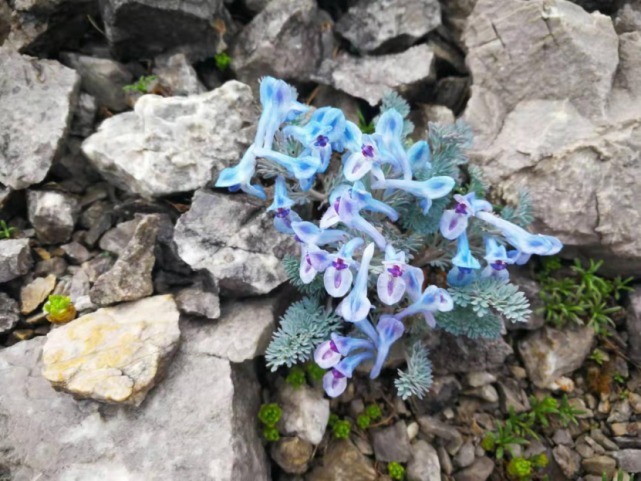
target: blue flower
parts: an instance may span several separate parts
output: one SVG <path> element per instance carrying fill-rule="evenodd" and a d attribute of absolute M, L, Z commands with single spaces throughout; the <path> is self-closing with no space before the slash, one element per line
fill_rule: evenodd
<path fill-rule="evenodd" d="M 487 261 L 487 265 L 481 273 L 481 278 L 492 278 L 504 282 L 509 282 L 509 273 L 506 265 L 514 263 L 514 259 L 511 259 L 507 254 L 505 246 L 499 243 L 496 238 L 488 235 L 485 239 L 486 254 L 485 259 Z"/>
<path fill-rule="evenodd" d="M 453 300 L 446 290 L 433 285 L 427 287 L 419 299 L 396 315 L 396 318 L 400 320 L 408 316 L 422 313 L 429 327 L 435 327 L 436 323 L 434 313 L 451 311 L 453 308 Z"/>
<path fill-rule="evenodd" d="M 408 180 L 412 179 L 412 172 L 410 164 L 410 160 L 403 144 L 403 138 L 404 120 L 400 113 L 394 109 L 387 109 L 379 118 L 376 125 L 375 132 L 379 140 L 378 144 L 380 149 L 387 153 L 386 157 L 390 159 L 397 173 L 402 173 L 403 179 Z"/>
<path fill-rule="evenodd" d="M 365 361 L 373 358 L 375 354 L 371 351 L 363 351 L 344 358 L 323 376 L 323 386 L 326 393 L 333 398 L 340 396 L 345 391 L 347 384 L 347 378 L 351 378 L 356 367 Z"/>
<path fill-rule="evenodd" d="M 264 200 L 267 198 L 263 187 L 259 185 L 251 185 L 251 180 L 254 174 L 256 165 L 256 157 L 251 146 L 246 152 L 240 162 L 235 166 L 226 168 L 221 171 L 215 184 L 216 187 L 226 187 L 231 191 L 241 190 L 246 193 L 260 198 Z"/>
<path fill-rule="evenodd" d="M 408 265 L 405 260 L 405 253 L 401 251 L 396 252 L 392 246 L 388 244 L 385 250 L 385 258 L 383 262 L 384 270 L 379 276 L 377 280 L 377 291 L 379 299 L 385 304 L 389 305 L 393 305 L 399 302 L 405 294 L 408 287 L 415 292 L 418 290 L 419 295 L 422 288 L 423 276 L 422 270 L 416 267 Z"/>
<path fill-rule="evenodd" d="M 301 222 L 296 222 L 292 223 L 292 228 L 298 240 L 306 244 L 311 244 L 315 246 L 319 246 L 344 241 L 348 236 L 347 232 L 341 230 L 327 229 L 322 229 L 310 222 L 305 221 Z"/>
<path fill-rule="evenodd" d="M 440 222 L 440 229 L 441 233 L 446 239 L 451 240 L 457 239 L 462 233 L 466 231 L 470 217 L 476 215 L 480 212 L 492 212 L 492 207 L 490 203 L 481 199 L 476 199 L 476 193 L 472 192 L 463 196 L 458 194 L 454 195 L 455 203 L 455 208 L 444 212 Z"/>
<path fill-rule="evenodd" d="M 374 253 L 374 244 L 369 244 L 365 249 L 363 253 L 360 265 L 354 285 L 348 296 L 343 299 L 335 311 L 348 322 L 357 322 L 363 320 L 367 317 L 372 306 L 367 296 L 367 283 L 369 272 L 369 266 Z"/>
<path fill-rule="evenodd" d="M 270 211 L 274 211 L 274 225 L 277 231 L 287 234 L 294 234 L 291 224 L 294 222 L 300 222 L 301 220 L 300 216 L 290 208 L 296 203 L 289 197 L 285 180 L 282 176 L 278 176 L 275 181 L 274 194 L 274 200 L 267 210 Z"/>
<path fill-rule="evenodd" d="M 256 148 L 255 151 L 256 156 L 262 157 L 277 163 L 287 169 L 300 183 L 302 189 L 307 190 L 311 187 L 314 177 L 321 166 L 321 161 L 320 157 L 312 155 L 302 155 L 298 157 L 292 157 L 272 150 Z"/>
<path fill-rule="evenodd" d="M 366 339 L 341 336 L 337 334 L 333 333 L 330 340 L 322 343 L 317 347 L 314 353 L 314 360 L 322 369 L 328 369 L 336 365 L 340 361 L 343 356 L 347 356 L 354 351 L 361 349 L 373 351 L 375 347 L 371 341 Z"/>
<path fill-rule="evenodd" d="M 447 176 L 436 176 L 425 181 L 421 181 L 400 179 L 379 179 L 373 183 L 372 187 L 376 189 L 399 189 L 407 192 L 421 199 L 418 204 L 421 206 L 423 214 L 427 214 L 432 204 L 432 200 L 446 196 L 451 191 L 455 184 L 455 180 Z"/>
<path fill-rule="evenodd" d="M 376 328 L 378 332 L 378 341 L 376 344 L 376 356 L 374 365 L 370 373 L 370 378 L 374 379 L 378 377 L 385 361 L 387 359 L 391 345 L 399 339 L 401 338 L 404 332 L 404 324 L 398 319 L 391 315 L 382 315 L 380 318 Z"/>
<path fill-rule="evenodd" d="M 320 249 L 310 253 L 310 261 L 319 273 L 324 271 L 324 286 L 329 295 L 333 297 L 343 297 L 349 290 L 352 284 L 353 276 L 351 269 L 354 262 L 352 258 L 354 251 L 365 242 L 359 238 L 354 238 L 342 246 L 338 253 L 332 254 Z"/>
<path fill-rule="evenodd" d="M 476 270 L 480 269 L 480 264 L 478 260 L 474 258 L 470 250 L 468 238 L 465 231 L 457 238 L 457 253 L 452 260 L 453 268 L 448 272 L 447 279 L 449 285 L 455 287 L 462 287 L 471 283 L 476 279 Z"/>

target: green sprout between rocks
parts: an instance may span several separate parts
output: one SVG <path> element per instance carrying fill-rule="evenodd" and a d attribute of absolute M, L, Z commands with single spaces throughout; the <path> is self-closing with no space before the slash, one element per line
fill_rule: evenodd
<path fill-rule="evenodd" d="M 214 57 L 215 64 L 217 69 L 222 72 L 226 70 L 230 67 L 231 62 L 231 58 L 226 52 L 217 53 Z"/>
<path fill-rule="evenodd" d="M 307 373 L 311 381 L 316 382 L 320 382 L 322 379 L 326 371 L 319 366 L 314 362 L 310 362 L 307 366 Z"/>
<path fill-rule="evenodd" d="M 377 404 L 371 404 L 367 406 L 365 410 L 365 414 L 373 421 L 379 420 L 382 416 L 382 411 L 379 405 Z"/>
<path fill-rule="evenodd" d="M 370 134 L 374 133 L 375 129 L 375 125 L 373 119 L 367 122 L 363 114 L 360 109 L 357 111 L 358 121 L 358 126 L 362 133 L 366 134 Z"/>
<path fill-rule="evenodd" d="M 351 432 L 351 422 L 347 419 L 341 420 L 336 414 L 331 414 L 329 420 L 328 424 L 332 431 L 332 434 L 335 439 L 347 439 Z"/>
<path fill-rule="evenodd" d="M 522 457 L 516 457 L 509 461 L 506 470 L 506 472 L 509 478 L 518 481 L 523 481 L 531 479 L 531 477 L 534 471 L 533 463 L 529 460 Z"/>
<path fill-rule="evenodd" d="M 263 430 L 263 436 L 266 441 L 271 442 L 275 442 L 279 440 L 280 438 L 280 434 L 277 428 L 272 426 L 266 426 Z"/>
<path fill-rule="evenodd" d="M 282 416 L 282 409 L 276 403 L 262 404 L 258 413 L 258 418 L 264 426 L 263 433 L 264 439 L 269 442 L 274 442 L 280 440 L 280 435 L 276 425 Z"/>
<path fill-rule="evenodd" d="M 557 274 L 561 267 L 561 261 L 548 259 L 544 261 L 542 274 L 538 277 L 542 287 L 540 295 L 544 305 L 544 314 L 547 321 L 557 327 L 563 327 L 570 324 L 586 325 L 594 329 L 597 334 L 605 336 L 609 333 L 608 329 L 615 325 L 612 315 L 620 312 L 622 308 L 618 303 L 623 293 L 631 290 L 630 284 L 633 278 L 624 279 L 620 277 L 610 280 L 597 274 L 604 262 L 590 260 L 586 268 L 578 259 L 571 268 L 573 275 L 560 277 Z"/>
<path fill-rule="evenodd" d="M 591 360 L 597 364 L 597 365 L 602 366 L 605 362 L 609 360 L 609 357 L 607 353 L 602 350 L 598 348 L 595 348 L 591 354 L 589 358 Z"/>
<path fill-rule="evenodd" d="M 123 86 L 123 90 L 126 92 L 146 94 L 149 93 L 153 83 L 157 81 L 157 76 L 153 75 L 147 76 L 142 76 L 135 82 L 131 84 Z"/>
<path fill-rule="evenodd" d="M 9 227 L 5 220 L 0 220 L 0 239 L 9 239 L 11 238 L 13 233 L 17 231 L 18 230 L 14 227 Z"/>
<path fill-rule="evenodd" d="M 619 374 L 618 372 L 613 375 L 613 379 L 617 384 L 622 385 L 626 383 L 625 377 L 620 373 Z"/>
<path fill-rule="evenodd" d="M 397 481 L 401 481 L 405 479 L 405 468 L 399 463 L 394 461 L 389 463 L 387 467 L 389 476 L 393 480 Z"/>
<path fill-rule="evenodd" d="M 47 301 L 43 307 L 44 312 L 48 313 L 47 318 L 50 322 L 58 324 L 71 321 L 76 315 L 76 310 L 70 298 L 70 297 L 62 295 L 50 295 Z"/>
<path fill-rule="evenodd" d="M 286 383 L 296 389 L 300 388 L 306 382 L 306 378 L 305 371 L 301 366 L 295 366 L 291 368 L 289 373 L 286 378 Z"/>
<path fill-rule="evenodd" d="M 370 426 L 371 422 L 371 419 L 367 414 L 363 413 L 357 416 L 356 421 L 357 426 L 362 430 L 366 430 Z"/>

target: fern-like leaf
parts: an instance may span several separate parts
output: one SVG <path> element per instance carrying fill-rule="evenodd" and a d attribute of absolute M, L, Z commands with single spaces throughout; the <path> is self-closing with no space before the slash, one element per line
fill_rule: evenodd
<path fill-rule="evenodd" d="M 505 206 L 501 212 L 501 217 L 506 220 L 522 227 L 526 228 L 531 225 L 534 219 L 532 208 L 532 203 L 531 198 L 528 192 L 524 190 L 520 190 L 518 196 L 518 200 L 516 206 Z"/>
<path fill-rule="evenodd" d="M 500 318 L 491 312 L 486 313 L 481 317 L 470 307 L 456 307 L 453 311 L 438 313 L 437 318 L 437 324 L 439 328 L 451 334 L 458 336 L 465 336 L 474 339 L 484 338 L 487 339 L 495 339 L 500 337 L 502 329 L 502 322 Z"/>
<path fill-rule="evenodd" d="M 449 291 L 456 304 L 461 307 L 470 307 L 479 318 L 496 314 L 503 316 L 507 320 L 514 322 L 527 322 L 531 312 L 529 302 L 523 293 L 519 291 L 518 287 L 512 284 L 493 279 L 483 279 L 464 287 L 450 289 Z"/>
<path fill-rule="evenodd" d="M 428 357 L 429 351 L 420 341 L 416 341 L 411 347 L 407 361 L 407 370 L 398 370 L 398 378 L 394 381 L 399 397 L 405 400 L 412 396 L 422 399 L 429 389 L 432 383 L 432 365 Z"/>

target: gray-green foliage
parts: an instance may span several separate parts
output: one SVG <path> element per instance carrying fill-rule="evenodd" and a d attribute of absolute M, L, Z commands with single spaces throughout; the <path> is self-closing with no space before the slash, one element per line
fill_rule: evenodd
<path fill-rule="evenodd" d="M 510 283 L 506 283 L 493 279 L 482 279 L 464 287 L 448 289 L 456 305 L 465 308 L 470 307 L 478 318 L 497 314 L 512 322 L 527 322 L 531 312 L 529 302 L 523 293 L 519 291 L 518 287 Z"/>
<path fill-rule="evenodd" d="M 422 399 L 429 389 L 432 383 L 432 365 L 429 359 L 429 350 L 419 341 L 415 341 L 409 350 L 406 370 L 398 370 L 398 377 L 395 381 L 395 385 L 399 396 L 404 400 L 412 396 Z"/>
<path fill-rule="evenodd" d="M 290 283 L 304 295 L 318 297 L 325 294 L 322 276 L 317 276 L 311 283 L 306 284 L 301 281 L 299 272 L 300 268 L 300 261 L 298 258 L 291 255 L 287 255 L 282 259 L 282 264 Z"/>

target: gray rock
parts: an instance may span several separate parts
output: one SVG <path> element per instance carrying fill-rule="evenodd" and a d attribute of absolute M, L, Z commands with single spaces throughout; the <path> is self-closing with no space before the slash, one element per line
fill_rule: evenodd
<path fill-rule="evenodd" d="M 181 289 L 175 295 L 178 307 L 181 312 L 188 315 L 192 315 L 209 319 L 218 319 L 220 316 L 220 302 L 218 294 L 208 289 L 201 284 L 195 285 Z"/>
<path fill-rule="evenodd" d="M 257 300 L 232 301 L 222 306 L 222 314 L 217 322 L 204 326 L 202 330 L 205 335 L 195 347 L 199 349 L 202 344 L 204 350 L 222 358 L 238 363 L 263 355 L 275 326 L 276 321 L 274 309 L 276 301 L 272 299 L 255 299 Z"/>
<path fill-rule="evenodd" d="M 454 458 L 454 465 L 458 468 L 465 468 L 473 464 L 475 457 L 475 445 L 470 441 L 466 441 L 463 445 L 457 454 Z"/>
<path fill-rule="evenodd" d="M 295 435 L 308 442 L 315 445 L 320 444 L 325 432 L 329 420 L 330 410 L 329 401 L 324 396 L 322 391 L 310 387 L 306 385 L 296 388 L 287 384 L 282 387 L 278 395 L 278 402 L 283 412 L 279 427 L 282 432 L 288 435 Z"/>
<path fill-rule="evenodd" d="M 194 269 L 202 269 L 209 273 L 217 283 L 223 293 L 235 296 L 266 294 L 285 281 L 286 277 L 279 260 L 294 248 L 294 241 L 289 237 L 279 233 L 273 227 L 273 216 L 265 211 L 264 203 L 244 195 L 230 195 L 201 190 L 194 195 L 190 210 L 179 218 L 175 229 L 174 240 L 181 258 Z"/>
<path fill-rule="evenodd" d="M 81 78 L 81 88 L 96 98 L 98 106 L 103 106 L 113 111 L 119 112 L 128 108 L 126 97 L 123 87 L 131 83 L 133 79 L 131 72 L 122 64 L 113 60 L 93 57 L 69 52 L 63 52 L 60 57 L 62 62 L 69 67 L 77 71 Z"/>
<path fill-rule="evenodd" d="M 71 276 L 60 280 L 54 291 L 54 294 L 65 295 L 69 296 L 74 304 L 75 308 L 79 312 L 90 310 L 95 310 L 96 306 L 91 302 L 89 294 L 90 290 L 90 286 L 89 277 L 85 269 L 81 268 Z"/>
<path fill-rule="evenodd" d="M 430 349 L 430 357 L 434 365 L 434 369 L 437 374 L 463 373 L 482 370 L 490 371 L 503 365 L 507 357 L 513 353 L 512 348 L 502 339 L 491 340 L 479 339 L 472 340 L 462 336 L 454 336 L 443 331 L 437 331 L 427 342 Z"/>
<path fill-rule="evenodd" d="M 511 408 L 517 413 L 525 412 L 530 407 L 526 392 L 521 388 L 516 380 L 505 376 L 504 380 L 497 383 L 497 389 L 499 396 L 500 407 L 502 412 L 507 414 Z"/>
<path fill-rule="evenodd" d="M 497 378 L 495 375 L 486 371 L 473 371 L 468 373 L 464 377 L 464 381 L 467 386 L 474 388 L 485 386 L 492 383 L 496 382 Z"/>
<path fill-rule="evenodd" d="M 74 113 L 70 131 L 70 134 L 84 139 L 93 133 L 94 129 L 94 124 L 98 108 L 96 100 L 93 96 L 83 92 L 81 92 L 78 99 Z M 73 158 L 71 155 L 66 157 L 63 157 L 63 159 Z M 83 167 L 86 169 L 87 165 L 85 161 Z"/>
<path fill-rule="evenodd" d="M 256 14 L 263 10 L 266 6 L 271 0 L 243 0 L 242 3 L 250 12 Z"/>
<path fill-rule="evenodd" d="M 423 440 L 419 440 L 411 446 L 411 457 L 407 465 L 406 473 L 408 481 L 441 481 L 441 469 L 439 459 L 436 450 L 429 444 Z"/>
<path fill-rule="evenodd" d="M 161 86 L 168 90 L 171 95 L 183 96 L 200 94 L 206 91 L 205 87 L 200 83 L 197 74 L 184 53 L 173 53 L 159 56 L 155 58 L 153 73 L 158 76 Z"/>
<path fill-rule="evenodd" d="M 377 461 L 388 462 L 397 461 L 395 462 L 405 463 L 410 460 L 411 454 L 410 441 L 407 432 L 407 426 L 404 421 L 400 421 L 389 427 L 375 429 L 371 431 L 371 437 L 375 455 Z"/>
<path fill-rule="evenodd" d="M 192 350 L 193 342 L 201 335 L 198 324 L 186 324 L 182 327 L 183 341 L 162 383 L 149 393 L 144 404 L 138 408 L 124 407 L 107 407 L 88 401 L 77 402 L 66 394 L 55 392 L 39 374 L 43 337 L 22 343 L 0 352 L 0 385 L 23 386 L 19 389 L 4 390 L 0 396 L 0 417 L 3 421 L 0 431 L 0 463 L 10 471 L 12 479 L 32 479 L 40 475 L 42 479 L 180 479 L 186 481 L 235 481 L 243 479 L 266 481 L 270 480 L 264 452 L 257 431 L 256 418 L 259 402 L 259 388 L 255 374 L 249 365 L 232 363 L 212 355 Z M 208 419 L 216 422 L 202 422 Z"/>
<path fill-rule="evenodd" d="M 70 243 L 62 245 L 61 248 L 65 253 L 65 254 L 70 261 L 75 264 L 81 264 L 86 261 L 90 259 L 92 255 L 85 246 L 75 241 L 70 242 Z"/>
<path fill-rule="evenodd" d="M 442 17 L 443 23 L 452 34 L 456 42 L 462 45 L 461 37 L 462 37 L 465 27 L 467 19 L 473 10 L 477 0 L 452 0 L 442 3 L 441 7 L 442 11 Z"/>
<path fill-rule="evenodd" d="M 473 464 L 469 467 L 454 474 L 455 481 L 484 481 L 488 479 L 494 470 L 494 463 L 490 458 L 483 456 L 484 457 L 477 458 Z"/>
<path fill-rule="evenodd" d="M 396 90 L 403 95 L 409 95 L 414 91 L 419 89 L 423 90 L 435 81 L 434 54 L 429 46 L 422 44 L 413 47 L 401 53 L 376 56 L 356 57 L 344 54 L 323 61 L 316 80 L 322 83 L 327 84 L 350 95 L 366 100 L 372 106 L 377 105 L 388 90 Z"/>
<path fill-rule="evenodd" d="M 29 221 L 35 229 L 38 238 L 42 243 L 51 244 L 68 242 L 74 229 L 80 210 L 79 203 L 76 197 L 65 193 L 53 191 L 38 191 L 30 190 L 27 195 L 28 213 Z"/>
<path fill-rule="evenodd" d="M 574 443 L 571 435 L 569 429 L 557 429 L 554 434 L 552 439 L 555 444 L 559 445 L 572 446 Z"/>
<path fill-rule="evenodd" d="M 61 257 L 52 257 L 52 258 L 40 261 L 36 264 L 33 272 L 34 276 L 38 277 L 52 275 L 59 277 L 63 276 L 67 272 L 68 263 Z"/>
<path fill-rule="evenodd" d="M 18 303 L 4 292 L 0 292 L 0 335 L 3 335 L 13 329 L 20 319 L 18 307 Z"/>
<path fill-rule="evenodd" d="M 372 461 L 365 456 L 348 440 L 341 440 L 330 445 L 324 457 L 321 466 L 317 466 L 306 478 L 307 481 L 375 481 L 379 478 L 375 469 L 374 469 Z"/>
<path fill-rule="evenodd" d="M 142 96 L 136 103 L 133 112 L 127 112 L 111 117 L 103 122 L 96 133 L 83 142 L 82 150 L 99 172 L 114 185 L 124 190 L 149 198 L 194 190 L 215 179 L 219 171 L 230 164 L 237 162 L 252 139 L 257 115 L 250 88 L 236 81 L 229 81 L 216 90 L 198 96 L 165 98 L 153 95 Z"/>
<path fill-rule="evenodd" d="M 427 416 L 421 416 L 418 420 L 421 431 L 427 435 L 440 438 L 446 441 L 445 446 L 449 454 L 455 455 L 463 445 L 463 440 L 462 436 L 456 428 L 439 420 L 435 417 Z"/>
<path fill-rule="evenodd" d="M 135 231 L 140 221 L 139 217 L 134 219 L 120 223 L 113 228 L 104 233 L 100 239 L 99 244 L 100 249 L 113 253 L 120 256 L 133 236 Z"/>
<path fill-rule="evenodd" d="M 526 322 L 504 322 L 508 331 L 523 330 L 535 330 L 543 327 L 545 320 L 542 314 L 543 303 L 539 295 L 540 289 L 540 284 L 536 281 L 522 269 L 511 269 L 510 276 L 510 281 L 519 287 L 529 301 L 532 312 Z"/>
<path fill-rule="evenodd" d="M 332 22 L 327 13 L 319 9 L 315 0 L 272 0 L 243 30 L 236 39 L 230 55 L 232 59 L 231 66 L 239 79 L 253 85 L 261 76 L 270 75 L 280 78 L 301 81 L 311 81 L 323 58 L 330 57 L 333 47 Z"/>
<path fill-rule="evenodd" d="M 205 59 L 225 49 L 224 33 L 234 33 L 234 25 L 221 0 L 210 0 L 206 2 L 177 2 L 169 0 L 105 0 L 100 2 L 102 19 L 104 23 L 105 32 L 111 48 L 115 55 L 124 60 L 143 58 L 150 58 L 173 49 L 185 52 L 192 61 Z M 159 35 L 160 30 L 165 34 Z"/>
<path fill-rule="evenodd" d="M 633 361 L 641 362 L 641 287 L 636 286 L 633 291 L 629 293 L 629 305 L 626 320 L 626 326 L 628 334 L 628 345 L 629 347 L 628 354 Z"/>
<path fill-rule="evenodd" d="M 26 315 L 31 313 L 37 309 L 45 301 L 55 288 L 56 282 L 56 277 L 50 274 L 46 277 L 37 277 L 32 281 L 27 284 L 23 285 L 20 291 L 20 310 L 22 314 Z"/>
<path fill-rule="evenodd" d="M 613 404 L 612 408 L 607 419 L 607 423 L 624 422 L 629 421 L 632 413 L 631 407 L 629 401 L 626 399 L 622 399 Z"/>
<path fill-rule="evenodd" d="M 601 116 L 605 114 L 605 109 L 617 65 L 618 40 L 610 18 L 597 12 L 590 15 L 577 5 L 564 0 L 556 0 L 551 4 L 542 0 L 530 1 L 518 0 L 506 4 L 500 0 L 479 0 L 468 20 L 464 40 L 468 51 L 467 62 L 476 85 L 496 92 L 508 110 L 513 109 L 520 101 L 535 99 L 566 99 L 582 114 L 590 116 Z M 598 46 L 593 42 L 593 38 L 601 39 Z"/>
<path fill-rule="evenodd" d="M 136 300 L 153 294 L 152 270 L 155 262 L 154 248 L 158 231 L 159 218 L 155 215 L 149 215 L 142 218 L 137 227 L 131 240 L 111 269 L 97 278 L 90 292 L 91 301 L 98 305 L 104 306 L 119 302 Z"/>
<path fill-rule="evenodd" d="M 581 458 L 578 453 L 571 449 L 571 448 L 564 445 L 559 445 L 552 450 L 554 459 L 567 479 L 573 479 L 579 471 L 580 467 Z"/>
<path fill-rule="evenodd" d="M 439 26 L 441 22 L 441 14 L 439 2 L 431 0 L 416 2 L 412 0 L 360 0 L 347 11 L 336 25 L 336 31 L 351 42 L 354 47 L 363 52 L 369 52 L 388 47 L 408 47 L 432 30 Z"/>
<path fill-rule="evenodd" d="M 618 10 L 614 19 L 614 25 L 616 30 L 619 34 L 636 31 L 641 31 L 641 6 L 638 2 L 631 0 L 624 3 Z"/>
<path fill-rule="evenodd" d="M 601 476 L 604 472 L 608 480 L 616 473 L 616 460 L 610 457 L 601 455 L 582 460 L 581 464 L 582 468 L 589 474 Z"/>
<path fill-rule="evenodd" d="M 499 403 L 499 397 L 498 393 L 496 389 L 493 385 L 486 385 L 478 388 L 473 389 L 466 392 L 466 394 L 474 396 L 479 398 L 489 403 Z"/>
<path fill-rule="evenodd" d="M 286 437 L 281 439 L 277 442 L 273 443 L 270 451 L 272 459 L 287 473 L 294 474 L 303 474 L 308 470 L 309 464 L 314 452 L 314 446 L 310 443 L 303 440 L 297 437 Z"/>
<path fill-rule="evenodd" d="M 25 274 L 29 271 L 33 264 L 33 260 L 30 251 L 28 239 L 5 239 L 0 241 L 0 284 L 9 281 Z"/>
<path fill-rule="evenodd" d="M 594 330 L 588 327 L 582 328 L 560 330 L 545 326 L 542 330 L 531 333 L 518 343 L 518 348 L 528 373 L 530 379 L 537 387 L 548 388 L 563 375 L 568 374 L 579 368 L 590 353 L 594 339 Z"/>
<path fill-rule="evenodd" d="M 455 376 L 434 376 L 432 384 L 429 390 L 422 400 L 416 400 L 416 405 L 418 410 L 421 414 L 425 413 L 432 414 L 440 412 L 447 407 L 451 406 L 455 401 L 462 388 L 461 384 Z"/>
<path fill-rule="evenodd" d="M 0 131 L 3 135 L 0 145 L 0 183 L 14 189 L 23 189 L 43 180 L 49 170 L 54 159 L 60 152 L 69 127 L 79 88 L 79 78 L 75 72 L 52 60 L 37 60 L 11 51 L 4 47 L 0 49 L 0 71 L 6 74 L 0 88 Z"/>
<path fill-rule="evenodd" d="M 626 472 L 631 473 L 641 473 L 641 449 L 624 449 L 620 451 L 612 454 L 617 459 L 620 469 Z"/>

